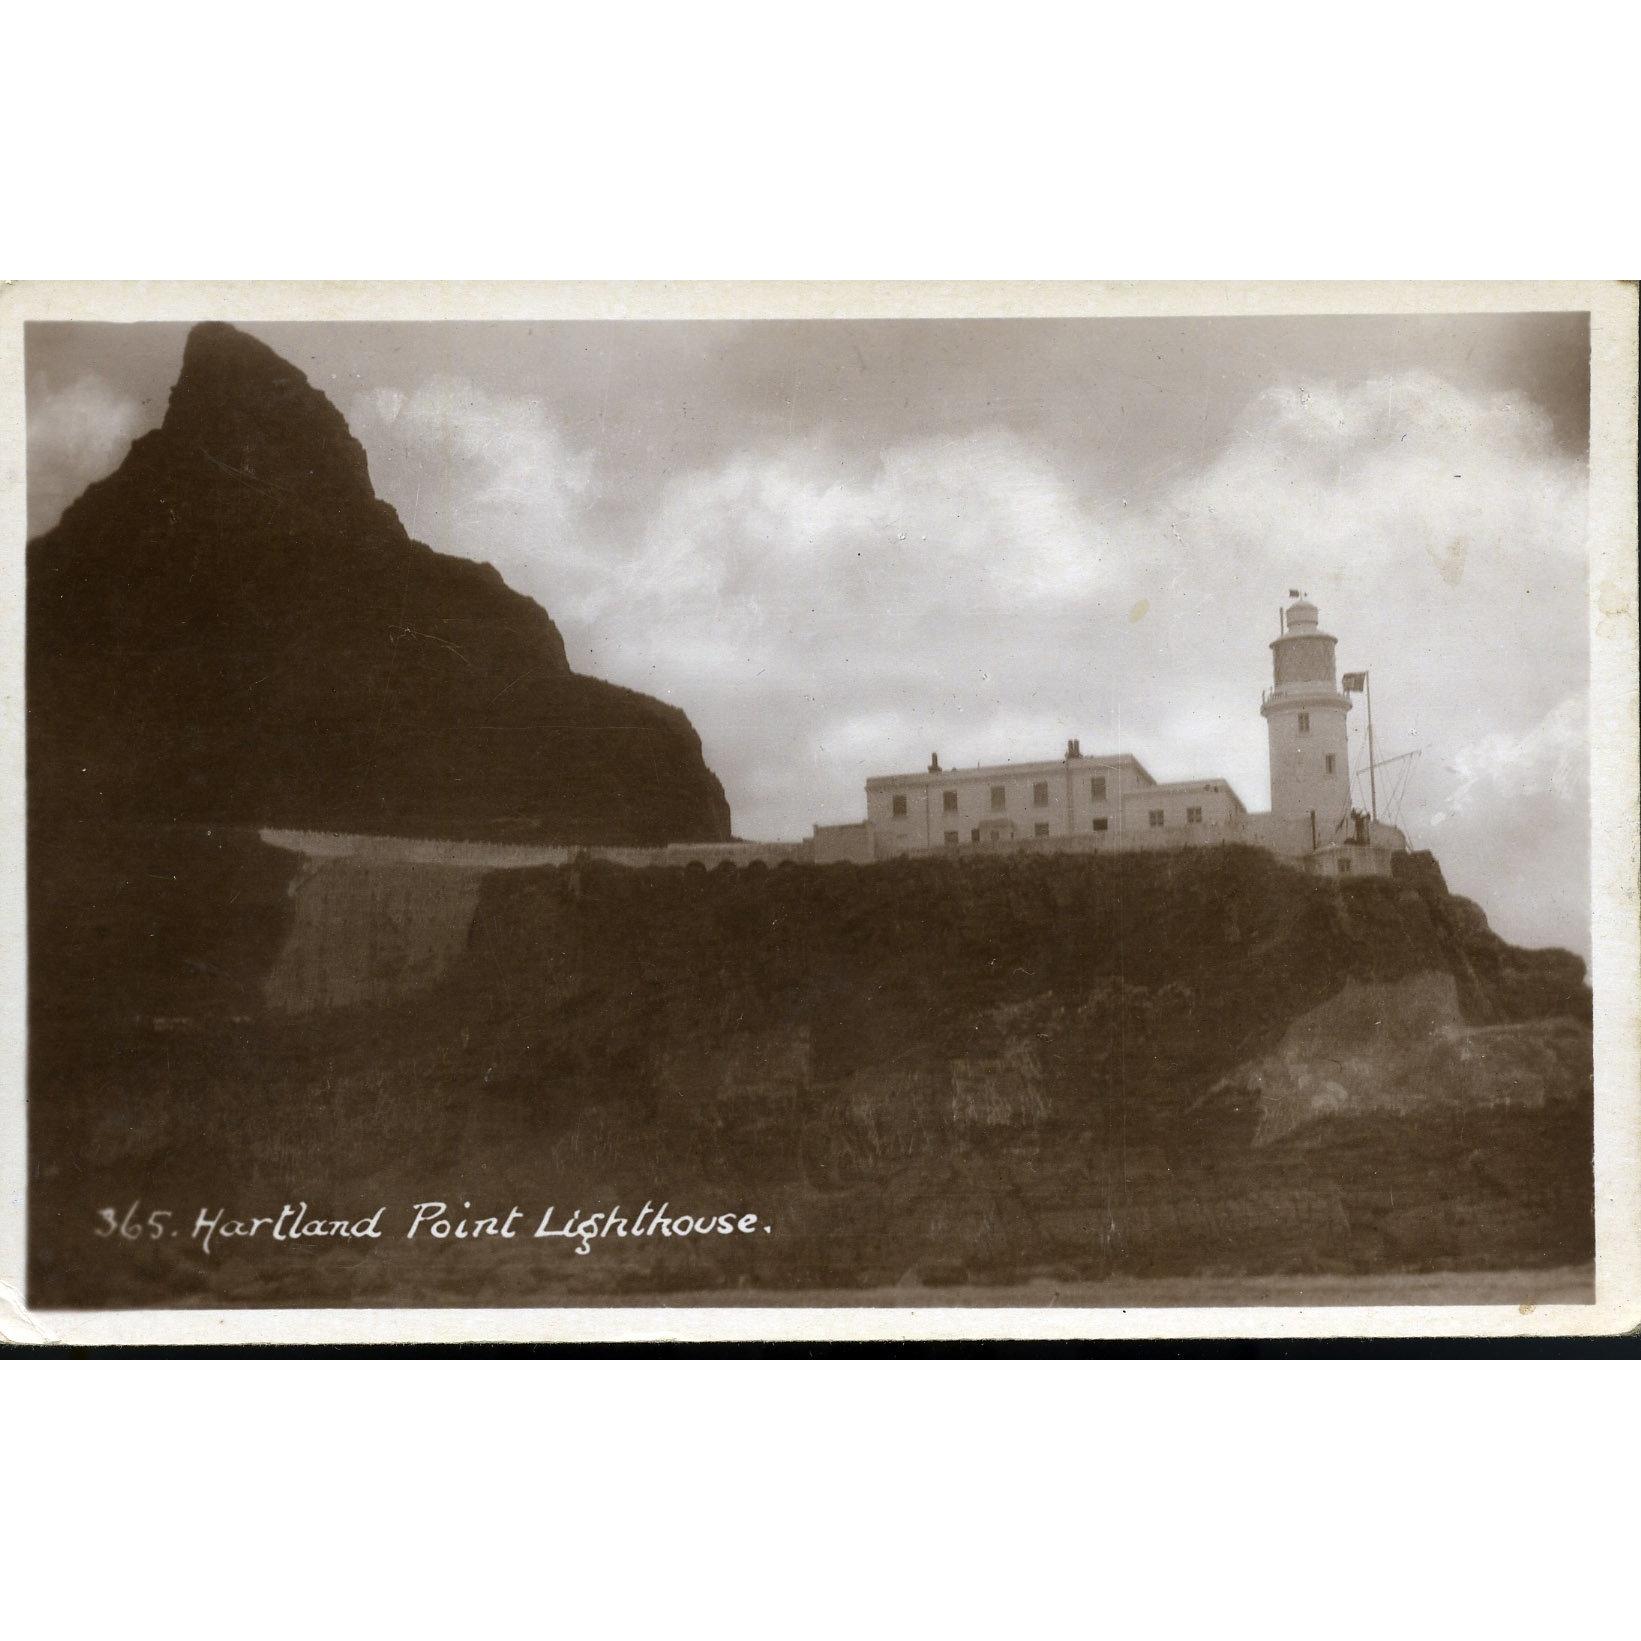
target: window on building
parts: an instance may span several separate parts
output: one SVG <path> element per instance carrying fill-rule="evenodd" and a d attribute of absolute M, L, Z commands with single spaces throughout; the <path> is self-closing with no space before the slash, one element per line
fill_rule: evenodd
<path fill-rule="evenodd" d="M 957 813 L 958 807 L 958 793 L 954 790 L 945 790 L 943 794 L 943 813 Z"/>
<path fill-rule="evenodd" d="M 1349 875 L 1352 870 L 1352 860 L 1347 856 L 1341 855 L 1338 859 L 1338 873 L 1341 875 Z"/>
<path fill-rule="evenodd" d="M 1105 801 L 1107 796 L 1107 778 L 1103 776 L 1090 777 L 1090 796 L 1092 801 L 1101 802 Z"/>
<path fill-rule="evenodd" d="M 1006 788 L 1000 785 L 990 787 L 990 806 L 993 811 L 1003 811 L 1006 807 Z"/>
<path fill-rule="evenodd" d="M 1148 825 L 1153 828 L 1162 828 L 1165 823 L 1165 810 L 1153 809 L 1148 812 Z"/>
<path fill-rule="evenodd" d="M 980 827 L 975 827 L 971 829 L 971 842 L 978 843 L 980 840 Z"/>
<path fill-rule="evenodd" d="M 947 846 L 955 846 L 959 844 L 960 839 L 958 831 L 952 830 L 947 830 L 944 834 L 944 841 Z"/>
<path fill-rule="evenodd" d="M 1092 830 L 1096 832 L 1103 832 L 1108 830 L 1109 821 L 1106 817 L 1098 817 L 1093 819 L 1092 824 Z"/>
<path fill-rule="evenodd" d="M 1188 824 L 1198 824 L 1202 823 L 1203 813 L 1201 807 L 1193 806 L 1187 809 L 1186 818 Z"/>
<path fill-rule="evenodd" d="M 1048 807 L 1049 793 L 1048 782 L 1035 782 L 1033 789 L 1033 807 Z"/>
<path fill-rule="evenodd" d="M 1048 823 L 1044 822 L 1035 823 L 1034 832 L 1035 837 L 1048 837 L 1050 834 L 1050 828 Z"/>
<path fill-rule="evenodd" d="M 905 817 L 908 812 L 906 794 L 894 794 L 892 800 L 892 815 L 897 818 Z"/>
<path fill-rule="evenodd" d="M 1335 774 L 1336 764 L 1336 756 L 1328 753 L 1325 757 L 1325 765 L 1326 773 L 1330 775 Z"/>
<path fill-rule="evenodd" d="M 1298 715 L 1298 733 L 1309 733 L 1310 729 L 1310 714 L 1306 711 L 1301 711 Z"/>

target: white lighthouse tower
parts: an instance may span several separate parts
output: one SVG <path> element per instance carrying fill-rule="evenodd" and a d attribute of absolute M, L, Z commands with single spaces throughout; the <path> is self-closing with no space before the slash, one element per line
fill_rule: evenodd
<path fill-rule="evenodd" d="M 1272 814 L 1282 820 L 1304 822 L 1311 828 L 1311 848 L 1342 842 L 1348 832 L 1351 811 L 1346 721 L 1351 701 L 1336 685 L 1335 638 L 1319 629 L 1317 606 L 1293 593 L 1294 600 L 1282 614 L 1282 635 L 1272 642 L 1274 682 L 1260 708 L 1268 724 Z"/>

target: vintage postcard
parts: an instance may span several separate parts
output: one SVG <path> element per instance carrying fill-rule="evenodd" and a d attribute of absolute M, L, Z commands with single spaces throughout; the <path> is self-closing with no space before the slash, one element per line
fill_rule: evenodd
<path fill-rule="evenodd" d="M 1612 1333 L 1639 1321 L 1634 288 L 1625 286 L 330 286 L 16 285 L 2 292 L 6 815 L 0 1335 L 15 1341 L 689 1339 Z"/>

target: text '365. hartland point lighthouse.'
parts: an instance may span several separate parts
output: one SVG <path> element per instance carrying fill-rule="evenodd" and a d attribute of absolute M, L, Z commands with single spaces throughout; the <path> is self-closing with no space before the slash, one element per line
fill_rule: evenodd
<path fill-rule="evenodd" d="M 867 820 L 853 825 L 816 827 L 812 846 L 815 860 L 865 860 L 926 850 L 963 848 L 1104 851 L 1240 843 L 1263 847 L 1327 876 L 1388 875 L 1392 855 L 1407 848 L 1403 833 L 1352 801 L 1347 725 L 1352 693 L 1366 689 L 1367 673 L 1336 674 L 1335 637 L 1321 629 L 1317 606 L 1293 592 L 1272 647 L 1273 682 L 1260 699 L 1269 739 L 1271 810 L 1250 814 L 1223 776 L 1159 784 L 1131 753 L 1085 757 L 1077 740 L 1069 741 L 1064 759 L 945 770 L 934 756 L 926 772 L 872 777 L 866 782 Z"/>

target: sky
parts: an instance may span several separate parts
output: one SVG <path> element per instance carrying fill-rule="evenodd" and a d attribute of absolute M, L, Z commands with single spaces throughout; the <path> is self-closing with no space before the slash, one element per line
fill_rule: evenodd
<path fill-rule="evenodd" d="M 813 824 L 863 818 L 865 778 L 900 771 L 1058 757 L 1073 736 L 1088 754 L 1131 752 L 1160 780 L 1225 777 L 1252 810 L 1268 807 L 1267 741 L 1258 706 L 1287 589 L 1305 590 L 1337 638 L 1340 669 L 1371 671 L 1379 772 L 1380 815 L 1397 821 L 1509 940 L 1590 952 L 1586 540 L 1589 349 L 1583 314 L 1186 319 L 246 324 L 336 402 L 368 454 L 373 482 L 417 540 L 491 564 L 550 611 L 576 669 L 650 692 L 686 710 L 728 795 L 739 837 L 805 838 Z M 30 325 L 26 341 L 31 536 L 163 417 L 186 326 Z M 1351 714 L 1353 767 L 1365 764 L 1361 702 Z"/>

